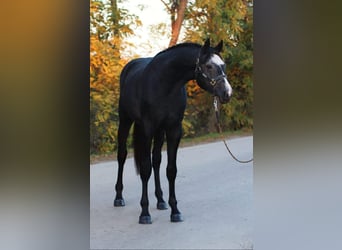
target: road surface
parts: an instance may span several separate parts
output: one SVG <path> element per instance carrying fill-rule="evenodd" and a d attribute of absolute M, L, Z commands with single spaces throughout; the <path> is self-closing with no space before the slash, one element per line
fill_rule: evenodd
<path fill-rule="evenodd" d="M 97 249 L 245 249 L 253 249 L 252 233 L 253 218 L 252 214 L 253 186 L 253 163 L 241 164 L 235 161 L 228 155 L 222 142 L 217 142 L 179 149 L 177 162 L 179 167 L 176 182 L 176 193 L 179 209 L 182 213 L 184 221 L 179 223 L 170 223 L 170 210 L 157 210 L 154 192 L 154 180 L 152 175 L 149 182 L 150 213 L 152 218 L 152 225 L 142 225 L 137 223 L 140 212 L 141 181 L 135 170 L 133 158 L 127 159 L 124 171 L 124 189 L 123 194 L 126 203 L 126 207 L 113 207 L 114 191 L 117 173 L 117 161 L 95 164 L 90 166 L 90 249 Z M 237 157 L 245 160 L 251 158 L 253 151 L 253 136 L 230 139 L 228 143 Z M 163 152 L 163 159 L 161 167 L 161 182 L 164 194 L 164 199 L 168 201 L 168 184 L 166 176 L 166 152 Z"/>

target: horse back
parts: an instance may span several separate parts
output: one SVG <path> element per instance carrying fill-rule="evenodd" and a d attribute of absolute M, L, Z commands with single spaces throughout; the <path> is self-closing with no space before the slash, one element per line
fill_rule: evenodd
<path fill-rule="evenodd" d="M 158 124 L 162 123 L 166 125 L 181 121 L 183 118 L 186 102 L 186 93 L 184 85 L 178 89 L 171 91 L 167 90 L 172 89 L 173 83 L 167 88 L 162 79 L 158 78 L 160 71 L 160 64 L 159 64 L 151 60 L 154 58 L 139 58 L 131 61 L 123 68 L 120 77 L 120 89 L 119 112 L 134 121 L 141 120 L 148 113 L 150 118 L 153 117 L 154 123 Z"/>
<path fill-rule="evenodd" d="M 120 87 L 121 89 L 125 87 L 125 85 L 130 84 L 130 85 L 135 83 L 138 81 L 134 81 L 134 79 L 138 79 L 142 72 L 151 60 L 153 58 L 138 58 L 132 60 L 124 66 L 120 75 Z"/>

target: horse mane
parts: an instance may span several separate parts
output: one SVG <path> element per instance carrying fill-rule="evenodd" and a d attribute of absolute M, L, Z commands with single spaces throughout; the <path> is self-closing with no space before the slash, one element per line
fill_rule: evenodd
<path fill-rule="evenodd" d="M 200 44 L 189 42 L 183 42 L 185 43 L 181 43 L 168 48 L 162 51 L 155 55 L 155 57 L 166 52 L 168 52 L 172 50 L 184 47 L 195 47 L 200 48 L 201 46 Z"/>

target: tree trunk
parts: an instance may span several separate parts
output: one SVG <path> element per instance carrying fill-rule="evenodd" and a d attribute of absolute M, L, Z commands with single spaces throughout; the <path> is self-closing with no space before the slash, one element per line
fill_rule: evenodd
<path fill-rule="evenodd" d="M 169 48 L 177 43 L 180 32 L 184 18 L 184 16 L 188 0 L 174 0 L 170 10 L 171 14 L 171 25 L 172 29 L 171 38 L 169 44 Z"/>
<path fill-rule="evenodd" d="M 120 14 L 118 10 L 117 4 L 117 0 L 110 0 L 111 6 L 111 18 L 113 30 L 113 35 L 114 37 L 118 37 L 119 35 L 119 26 Z"/>

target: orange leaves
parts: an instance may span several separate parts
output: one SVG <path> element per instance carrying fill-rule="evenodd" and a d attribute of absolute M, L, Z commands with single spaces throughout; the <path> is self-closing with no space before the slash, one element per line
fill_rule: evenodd
<path fill-rule="evenodd" d="M 103 153 L 112 152 L 116 147 L 116 139 L 118 123 L 119 78 L 121 70 L 127 62 L 121 55 L 122 50 L 128 44 L 123 44 L 122 38 L 133 33 L 131 26 L 142 24 L 134 15 L 130 15 L 127 10 L 117 7 L 117 0 L 111 1 L 91 0 L 90 3 L 90 93 L 90 145 L 91 153 Z"/>
<path fill-rule="evenodd" d="M 192 80 L 193 81 L 189 81 L 187 85 L 187 93 L 189 98 L 197 96 L 200 91 L 202 91 L 198 85 L 197 85 L 196 81 Z"/>
<path fill-rule="evenodd" d="M 119 44 L 118 39 L 114 39 L 111 41 L 98 40 L 96 36 L 91 36 L 90 47 L 90 77 L 91 75 L 90 84 L 91 88 L 94 89 L 101 88 L 101 85 L 106 86 L 111 89 L 116 89 L 119 85 L 119 75 L 123 66 L 126 62 L 120 58 Z"/>
<path fill-rule="evenodd" d="M 120 58 L 120 43 L 119 38 L 110 41 L 106 40 L 99 40 L 96 35 L 92 35 L 90 39 L 90 135 L 91 153 L 101 153 L 110 152 L 115 149 L 116 141 L 119 91 L 119 78 L 122 68 L 126 62 Z"/>

